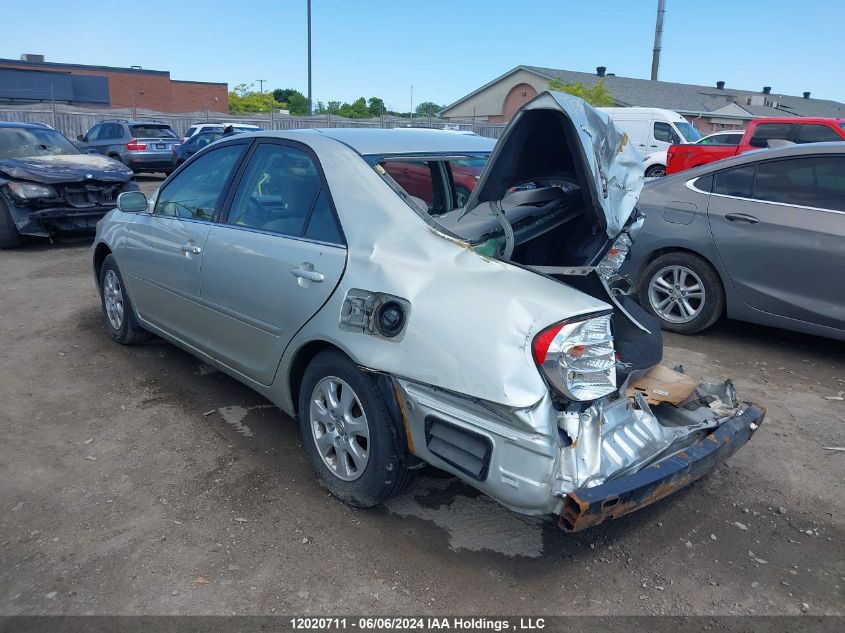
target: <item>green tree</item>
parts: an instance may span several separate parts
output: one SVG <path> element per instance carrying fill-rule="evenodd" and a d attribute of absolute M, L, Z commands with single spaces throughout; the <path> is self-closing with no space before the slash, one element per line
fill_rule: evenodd
<path fill-rule="evenodd" d="M 432 102 L 428 101 L 427 102 L 423 102 L 418 105 L 415 111 L 415 115 L 419 117 L 437 116 L 445 107 Z"/>
<path fill-rule="evenodd" d="M 253 92 L 244 88 L 245 84 L 239 84 L 229 94 L 229 111 L 234 114 L 264 112 L 268 112 L 272 109 L 279 107 L 279 103 L 274 100 L 272 93 L 265 93 Z"/>
<path fill-rule="evenodd" d="M 274 100 L 280 104 L 285 104 L 292 115 L 304 115 L 308 114 L 308 108 L 307 97 L 300 92 L 291 88 L 286 89 L 277 89 L 272 92 Z"/>
<path fill-rule="evenodd" d="M 375 97 L 371 97 L 367 102 L 368 106 L 369 116 L 374 117 L 380 116 L 386 112 L 385 102 L 380 98 Z"/>
<path fill-rule="evenodd" d="M 581 98 L 591 105 L 596 107 L 609 106 L 614 106 L 615 102 L 611 94 L 604 85 L 605 80 L 601 80 L 589 88 L 579 82 L 571 83 L 567 83 L 558 77 L 549 82 L 549 90 L 562 92 L 576 96 Z"/>
<path fill-rule="evenodd" d="M 365 97 L 362 97 L 351 103 L 344 103 L 341 107 L 339 113 L 342 116 L 355 119 L 368 118 L 370 114 Z"/>

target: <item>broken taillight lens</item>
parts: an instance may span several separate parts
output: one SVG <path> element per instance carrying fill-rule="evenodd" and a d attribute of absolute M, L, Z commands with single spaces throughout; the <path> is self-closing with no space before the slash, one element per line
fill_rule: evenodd
<path fill-rule="evenodd" d="M 598 264 L 597 269 L 598 273 L 605 281 L 609 281 L 611 277 L 618 272 L 628 255 L 632 244 L 632 240 L 626 231 L 618 236 L 602 261 Z"/>
<path fill-rule="evenodd" d="M 590 401 L 607 395 L 616 390 L 616 358 L 611 327 L 611 318 L 608 314 L 567 321 L 550 326 L 535 337 L 532 346 L 532 353 L 535 361 L 550 383 L 564 396 L 574 401 Z"/>

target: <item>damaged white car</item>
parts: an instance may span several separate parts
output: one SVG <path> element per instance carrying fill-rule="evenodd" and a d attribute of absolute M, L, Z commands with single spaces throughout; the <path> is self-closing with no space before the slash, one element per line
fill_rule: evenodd
<path fill-rule="evenodd" d="M 498 141 L 441 131 L 334 129 L 244 134 L 212 144 L 178 168 L 149 203 L 141 192 L 122 193 L 116 209 L 100 223 L 92 254 L 107 328 L 116 341 L 129 344 L 155 332 L 258 391 L 299 421 L 306 450 L 319 477 L 336 496 L 355 506 L 372 506 L 403 490 L 415 468 L 424 462 L 451 473 L 519 513 L 558 515 L 562 529 L 576 531 L 654 502 L 712 470 L 748 440 L 764 418 L 761 407 L 739 401 L 731 384 L 697 384 L 684 375 L 661 366 L 660 327 L 635 304 L 608 289 L 642 222 L 635 206 L 642 183 L 641 159 L 606 117 L 575 97 L 545 92 L 523 107 Z"/>

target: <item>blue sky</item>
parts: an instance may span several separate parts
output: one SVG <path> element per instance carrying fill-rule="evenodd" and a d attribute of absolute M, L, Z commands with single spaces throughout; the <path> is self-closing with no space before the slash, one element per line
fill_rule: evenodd
<path fill-rule="evenodd" d="M 621 76 L 648 78 L 657 0 L 548 1 L 540 0 L 367 1 L 313 0 L 313 86 L 315 100 L 381 96 L 391 109 L 408 110 L 412 83 L 415 104 L 426 101 L 448 104 L 517 65 L 526 64 L 592 72 L 599 64 Z M 5 28 L 0 44 L 0 57 L 15 58 L 25 52 L 45 54 L 48 61 L 141 67 L 169 71 L 174 79 L 244 83 L 266 78 L 265 88 L 294 87 L 306 93 L 306 0 L 202 0 L 148 0 L 130 5 L 97 1 L 40 0 L 35 16 L 32 4 L 10 1 L 3 10 Z M 845 101 L 845 36 L 845 1 L 805 0 L 799 3 L 776 0 L 667 0 L 660 80 L 712 85 L 723 79 L 730 88 L 758 89 L 767 84 L 776 92 L 800 95 L 806 89 L 815 97 Z"/>

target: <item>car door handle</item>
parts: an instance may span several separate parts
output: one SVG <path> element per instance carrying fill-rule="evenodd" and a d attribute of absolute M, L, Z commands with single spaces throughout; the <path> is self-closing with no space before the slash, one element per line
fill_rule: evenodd
<path fill-rule="evenodd" d="M 182 252 L 197 255 L 201 254 L 202 249 L 194 243 L 190 243 L 184 244 L 181 247 Z"/>
<path fill-rule="evenodd" d="M 638 144 L 638 147 L 644 147 L 647 145 L 643 144 Z"/>
<path fill-rule="evenodd" d="M 723 216 L 728 220 L 732 222 L 742 222 L 752 224 L 759 222 L 758 218 L 747 214 L 739 213 L 730 213 Z"/>
<path fill-rule="evenodd" d="M 306 268 L 300 267 L 291 270 L 291 274 L 296 277 L 319 283 L 323 281 L 325 277 L 322 273 L 312 270 Z"/>

